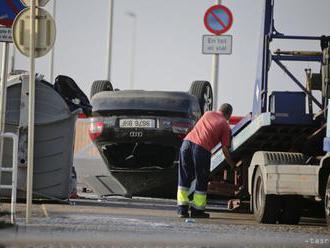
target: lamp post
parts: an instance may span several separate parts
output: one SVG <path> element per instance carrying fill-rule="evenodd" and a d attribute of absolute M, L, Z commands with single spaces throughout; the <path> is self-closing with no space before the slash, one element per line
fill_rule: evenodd
<path fill-rule="evenodd" d="M 112 46 L 113 38 L 112 40 L 113 32 L 113 14 L 114 4 L 114 0 L 109 0 L 109 22 L 108 31 L 108 35 L 107 40 L 108 38 L 107 47 L 107 57 L 106 66 L 107 80 L 111 81 L 111 71 L 112 53 Z"/>
<path fill-rule="evenodd" d="M 131 12 L 127 12 L 126 14 L 133 20 L 133 29 L 132 34 L 131 53 L 131 57 L 130 76 L 130 82 L 129 89 L 133 90 L 134 88 L 135 67 L 136 46 L 137 27 L 137 16 L 135 13 Z"/>

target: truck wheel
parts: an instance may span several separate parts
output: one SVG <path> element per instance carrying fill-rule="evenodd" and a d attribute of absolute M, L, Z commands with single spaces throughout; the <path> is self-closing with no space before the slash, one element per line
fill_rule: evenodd
<path fill-rule="evenodd" d="M 113 87 L 110 81 L 106 80 L 96 80 L 98 81 L 94 81 L 91 88 L 90 98 L 91 98 L 97 93 L 104 91 L 113 91 Z"/>
<path fill-rule="evenodd" d="M 253 183 L 253 190 L 252 201 L 253 205 L 254 215 L 258 223 L 265 223 L 272 224 L 276 223 L 278 219 L 280 211 L 280 206 L 279 197 L 275 195 L 266 195 L 264 191 L 264 181 L 260 168 L 258 168 L 255 175 Z"/>
<path fill-rule="evenodd" d="M 203 114 L 207 111 L 211 111 L 213 108 L 213 96 L 211 84 L 207 81 L 194 81 L 191 85 L 189 92 L 192 95 L 198 98 L 199 105 L 201 110 L 201 114 Z"/>
<path fill-rule="evenodd" d="M 329 228 L 330 228 L 330 174 L 328 177 L 327 184 L 325 192 L 325 197 L 324 201 L 325 211 L 326 220 Z"/>
<path fill-rule="evenodd" d="M 295 225 L 299 223 L 301 215 L 302 209 L 302 198 L 299 196 L 282 196 L 283 210 L 284 211 L 280 214 L 279 223 L 282 224 Z"/>

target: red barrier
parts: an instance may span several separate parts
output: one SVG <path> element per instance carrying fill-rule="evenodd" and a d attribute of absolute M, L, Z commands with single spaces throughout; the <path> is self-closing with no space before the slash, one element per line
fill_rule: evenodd
<path fill-rule="evenodd" d="M 241 116 L 232 116 L 229 121 L 230 126 L 231 125 L 235 125 L 239 122 L 245 117 Z"/>

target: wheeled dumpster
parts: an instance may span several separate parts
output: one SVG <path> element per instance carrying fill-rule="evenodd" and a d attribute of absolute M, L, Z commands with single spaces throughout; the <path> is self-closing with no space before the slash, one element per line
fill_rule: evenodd
<path fill-rule="evenodd" d="M 80 109 L 72 111 L 68 105 L 64 97 L 57 92 L 52 85 L 37 76 L 36 81 L 35 116 L 35 134 L 34 157 L 33 182 L 33 191 L 34 197 L 58 198 L 63 199 L 68 198 L 70 191 L 71 175 L 73 163 L 73 153 L 75 126 L 76 117 Z M 18 198 L 25 198 L 26 192 L 27 158 L 28 118 L 28 83 L 29 77 L 26 73 L 22 75 L 16 76 L 10 78 L 7 85 L 6 119 L 5 126 L 6 132 L 18 133 L 19 137 L 18 168 Z M 4 166 L 10 166 L 12 158 L 11 152 L 12 146 L 6 140 L 4 143 Z M 3 172 L 1 180 L 5 184 L 10 183 L 11 179 L 11 174 Z M 1 196 L 9 195 L 9 191 L 2 190 Z"/>

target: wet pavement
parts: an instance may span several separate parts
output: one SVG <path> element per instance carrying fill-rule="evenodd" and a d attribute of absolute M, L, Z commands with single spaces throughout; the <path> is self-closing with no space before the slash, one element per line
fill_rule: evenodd
<path fill-rule="evenodd" d="M 34 204 L 33 209 L 33 217 L 30 224 L 25 224 L 24 213 L 25 209 L 23 204 L 18 206 L 17 226 L 0 230 L 0 247 L 330 247 L 330 231 L 326 226 L 324 220 L 304 218 L 298 226 L 280 225 L 259 225 L 254 220 L 253 215 L 245 213 L 234 213 L 218 209 L 211 209 L 211 219 L 178 219 L 175 214 L 175 207 L 172 200 L 138 199 L 113 199 L 102 201 L 93 200 L 85 201 L 76 201 L 74 205 L 44 204 Z M 9 208 L 9 204 L 2 204 L 1 209 Z"/>
<path fill-rule="evenodd" d="M 298 226 L 280 225 L 260 225 L 255 222 L 253 215 L 246 213 L 234 213 L 226 210 L 226 205 L 221 202 L 209 203 L 208 208 L 211 215 L 211 219 L 177 219 L 175 212 L 175 200 L 143 198 L 136 197 L 132 199 L 120 197 L 111 197 L 100 199 L 92 192 L 84 193 L 80 190 L 79 195 L 86 198 L 74 200 L 70 204 L 47 204 L 43 202 L 33 205 L 33 217 L 29 224 L 25 224 L 25 204 L 18 204 L 17 211 L 17 225 L 9 228 L 0 229 L 0 247 L 118 247 L 321 247 L 330 247 L 330 232 L 323 219 L 312 219 L 304 218 Z M 100 166 L 101 161 L 96 161 L 91 165 L 90 160 L 76 162 L 78 175 L 78 188 L 88 187 L 82 177 L 104 173 L 104 168 Z M 9 211 L 9 204 L 0 204 L 0 212 Z M 9 216 L 3 216 L 0 220 L 9 220 Z M 100 168 L 94 171 L 94 167 Z"/>

